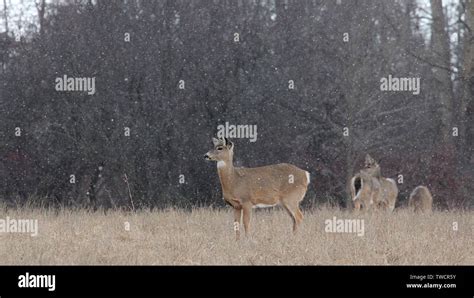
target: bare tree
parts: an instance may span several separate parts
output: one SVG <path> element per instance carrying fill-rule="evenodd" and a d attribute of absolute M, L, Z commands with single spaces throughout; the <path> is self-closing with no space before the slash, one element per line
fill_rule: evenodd
<path fill-rule="evenodd" d="M 432 13 L 431 47 L 433 54 L 433 61 L 438 65 L 440 65 L 444 68 L 434 68 L 433 70 L 438 92 L 439 106 L 441 126 L 441 134 L 443 142 L 449 142 L 452 140 L 451 133 L 453 125 L 453 101 L 454 97 L 450 71 L 451 67 L 450 55 L 450 43 L 447 28 L 446 18 L 443 11 L 442 0 L 430 0 Z"/>

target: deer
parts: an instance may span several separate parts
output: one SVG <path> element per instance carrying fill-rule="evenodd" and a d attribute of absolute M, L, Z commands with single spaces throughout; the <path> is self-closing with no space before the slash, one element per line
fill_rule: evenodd
<path fill-rule="evenodd" d="M 428 188 L 425 186 L 420 185 L 415 188 L 411 193 L 409 197 L 408 205 L 411 210 L 412 208 L 415 213 L 421 212 L 423 213 L 432 211 L 432 207 L 433 199 L 431 194 Z"/>
<path fill-rule="evenodd" d="M 361 171 L 352 178 L 350 183 L 351 193 L 351 197 L 354 204 L 354 210 L 359 211 L 362 207 L 367 211 L 371 209 L 377 201 L 377 199 L 381 190 L 381 186 L 378 180 L 365 171 Z"/>
<path fill-rule="evenodd" d="M 360 210 L 361 205 L 362 206 L 369 211 L 373 205 L 378 209 L 393 211 L 394 210 L 398 194 L 398 189 L 394 180 L 390 178 L 386 178 L 381 175 L 381 169 L 379 163 L 368 154 L 367 154 L 365 159 L 364 168 L 352 178 L 350 183 L 351 195 L 354 205 L 356 211 Z"/>
<path fill-rule="evenodd" d="M 226 138 L 212 138 L 214 148 L 205 154 L 205 159 L 211 161 L 217 161 L 217 170 L 222 190 L 224 201 L 232 207 L 234 211 L 234 228 L 236 240 L 240 240 L 240 227 L 242 218 L 245 231 L 245 235 L 248 236 L 250 231 L 250 224 L 252 208 L 259 208 L 272 207 L 278 205 L 282 206 L 291 217 L 293 224 L 293 234 L 297 231 L 299 226 L 303 220 L 303 214 L 299 205 L 304 198 L 310 181 L 310 173 L 288 163 L 282 163 L 251 168 L 239 167 L 234 167 L 233 161 L 234 151 L 234 144 Z"/>
<path fill-rule="evenodd" d="M 376 202 L 378 208 L 388 210 L 392 212 L 395 208 L 397 197 L 399 192 L 395 180 L 390 178 L 386 178 L 381 175 L 381 169 L 379 163 L 368 154 L 367 153 L 365 160 L 365 168 L 362 170 L 378 180 L 380 184 L 380 190 Z"/>

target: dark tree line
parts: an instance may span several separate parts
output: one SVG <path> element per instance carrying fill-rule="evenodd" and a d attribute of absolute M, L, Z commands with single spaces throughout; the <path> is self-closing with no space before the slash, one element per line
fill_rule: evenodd
<path fill-rule="evenodd" d="M 456 8 L 458 20 L 447 18 L 440 0 L 432 0 L 429 25 L 424 27 L 416 1 L 229 0 L 93 1 L 41 1 L 37 2 L 37 20 L 21 38 L 17 38 L 11 24 L 0 35 L 0 119 L 1 123 L 0 170 L 2 200 L 10 204 L 21 204 L 28 201 L 46 205 L 112 207 L 131 206 L 176 206 L 223 205 L 215 165 L 203 161 L 203 155 L 210 147 L 218 125 L 225 123 L 258 125 L 258 140 L 254 144 L 245 139 L 234 139 L 237 165 L 256 166 L 287 161 L 312 172 L 312 185 L 305 201 L 306 205 L 334 204 L 348 206 L 347 181 L 361 167 L 366 153 L 380 159 L 383 175 L 404 181 L 399 185 L 401 205 L 415 185 L 425 184 L 432 190 L 436 204 L 441 208 L 472 207 L 473 173 L 474 43 L 474 2 L 461 1 Z M 63 77 L 96 77 L 96 94 L 55 91 L 55 78 Z M 385 92 L 380 90 L 380 79 L 389 76 L 421 78 L 421 91 L 418 96 L 408 92 Z M 450 34 L 458 34 L 457 42 L 451 41 Z"/>

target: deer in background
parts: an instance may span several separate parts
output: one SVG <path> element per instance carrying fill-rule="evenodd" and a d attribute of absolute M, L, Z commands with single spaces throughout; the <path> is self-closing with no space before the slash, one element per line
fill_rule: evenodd
<path fill-rule="evenodd" d="M 299 205 L 305 196 L 310 179 L 309 173 L 293 165 L 284 163 L 252 168 L 234 167 L 233 162 L 234 148 L 234 144 L 226 138 L 217 139 L 213 138 L 214 149 L 205 154 L 205 160 L 217 161 L 217 169 L 225 202 L 232 206 L 234 210 L 234 227 L 237 241 L 240 237 L 240 225 L 242 217 L 246 236 L 248 235 L 250 227 L 251 209 L 257 207 L 272 207 L 276 205 L 281 205 L 288 213 L 291 217 L 293 222 L 293 232 L 297 231 L 299 225 L 303 219 L 303 215 L 300 209 Z"/>
<path fill-rule="evenodd" d="M 352 202 L 353 200 L 355 210 L 359 211 L 363 205 L 364 210 L 370 210 L 376 201 L 379 195 L 381 188 L 379 181 L 368 173 L 362 170 L 354 176 L 351 180 L 350 185 Z"/>
<path fill-rule="evenodd" d="M 365 159 L 365 167 L 351 179 L 351 194 L 356 210 L 360 209 L 361 205 L 364 205 L 364 208 L 369 209 L 374 205 L 378 209 L 388 210 L 392 211 L 394 210 L 398 194 L 398 189 L 396 183 L 393 179 L 382 177 L 380 166 L 368 153 Z"/>
<path fill-rule="evenodd" d="M 417 186 L 411 193 L 409 197 L 409 201 L 408 204 L 409 208 L 414 210 L 414 212 L 430 212 L 432 211 L 432 207 L 433 199 L 431 194 L 428 188 L 424 186 Z"/>
<path fill-rule="evenodd" d="M 377 161 L 367 154 L 365 160 L 365 167 L 364 171 L 372 176 L 378 180 L 380 184 L 380 190 L 378 196 L 376 200 L 378 208 L 383 209 L 387 209 L 390 211 L 394 210 L 398 194 L 398 188 L 394 179 L 382 177 L 381 172 L 380 166 Z"/>

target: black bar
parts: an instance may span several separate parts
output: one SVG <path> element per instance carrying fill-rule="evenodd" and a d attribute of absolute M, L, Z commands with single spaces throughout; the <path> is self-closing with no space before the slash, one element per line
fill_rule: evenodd
<path fill-rule="evenodd" d="M 371 296 L 402 295 L 407 296 L 417 296 L 474 297 L 474 266 L 468 266 L 276 266 L 110 266 L 1 266 L 0 271 L 0 297 L 25 296 L 82 296 L 86 295 L 115 296 L 142 296 L 146 295 L 163 296 L 195 296 L 199 295 L 212 296 L 256 295 L 261 296 L 297 296 L 306 295 L 315 296 L 323 294 L 333 296 L 337 295 L 354 296 L 358 295 Z M 27 273 L 41 275 L 55 274 L 55 291 L 51 292 L 46 288 L 18 288 L 19 276 Z M 455 285 L 455 288 L 407 288 L 407 284 L 428 284 Z M 425 276 L 424 280 L 413 279 Z"/>

